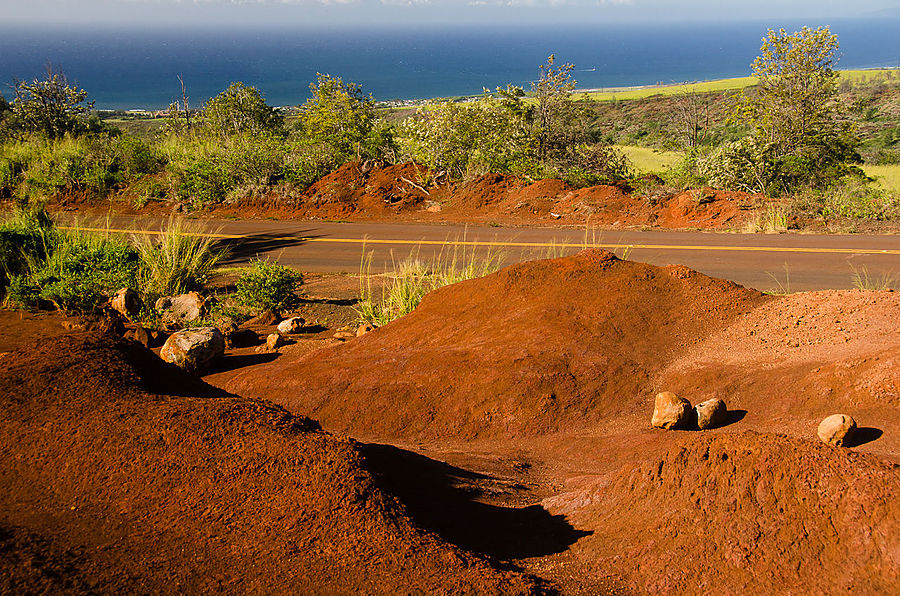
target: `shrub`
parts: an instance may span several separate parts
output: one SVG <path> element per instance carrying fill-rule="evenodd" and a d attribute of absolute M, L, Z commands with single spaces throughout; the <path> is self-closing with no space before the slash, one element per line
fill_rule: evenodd
<path fill-rule="evenodd" d="M 86 314 L 94 311 L 120 287 L 135 287 L 139 262 L 139 252 L 124 241 L 96 236 L 76 231 L 61 234 L 53 251 L 42 264 L 37 264 L 32 268 L 30 284 L 32 288 L 38 288 L 38 297 L 53 304 L 61 310 L 69 314 Z"/>
<path fill-rule="evenodd" d="M 20 209 L 0 224 L 0 289 L 7 287 L 13 279 L 27 273 L 30 263 L 44 261 L 56 240 L 56 233 L 52 222 L 43 207 L 36 209 Z"/>
<path fill-rule="evenodd" d="M 268 310 L 279 311 L 293 306 L 298 301 L 294 290 L 303 280 L 302 274 L 288 267 L 262 260 L 255 260 L 250 263 L 250 268 L 242 274 L 236 283 L 236 299 L 241 304 L 262 311 Z"/>

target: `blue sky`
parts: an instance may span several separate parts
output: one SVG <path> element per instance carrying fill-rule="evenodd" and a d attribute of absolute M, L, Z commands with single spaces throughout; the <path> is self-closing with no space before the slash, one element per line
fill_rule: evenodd
<path fill-rule="evenodd" d="M 900 16 L 900 0 L 751 0 L 390 0 L 0 0 L 1 23 L 127 23 L 137 25 L 167 24 L 188 26 L 233 24 L 238 25 L 272 24 L 277 25 L 362 25 L 393 22 L 432 24 L 466 23 L 629 22 L 800 19 L 863 17 L 883 15 Z"/>

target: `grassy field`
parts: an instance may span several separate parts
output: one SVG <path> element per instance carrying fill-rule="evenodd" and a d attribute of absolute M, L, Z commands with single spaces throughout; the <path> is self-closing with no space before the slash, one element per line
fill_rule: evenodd
<path fill-rule="evenodd" d="M 891 165 L 864 165 L 862 168 L 868 177 L 875 178 L 884 189 L 894 192 L 900 192 L 900 164 L 893 164 Z"/>
<path fill-rule="evenodd" d="M 683 157 L 683 153 L 675 151 L 658 151 L 651 148 L 632 146 L 617 145 L 617 148 L 622 151 L 632 164 L 637 172 L 642 173 L 658 173 L 676 163 Z"/>
<path fill-rule="evenodd" d="M 612 88 L 604 91 L 590 92 L 586 94 L 589 98 L 599 101 L 626 100 L 643 98 L 658 95 L 677 95 L 691 92 L 696 93 L 711 92 L 742 89 L 756 84 L 757 80 L 754 76 L 731 78 L 685 84 L 660 85 L 645 87 L 634 87 Z M 896 69 L 873 69 L 869 70 L 847 70 L 839 71 L 839 80 L 847 80 L 856 83 L 874 79 L 888 73 L 896 72 Z"/>

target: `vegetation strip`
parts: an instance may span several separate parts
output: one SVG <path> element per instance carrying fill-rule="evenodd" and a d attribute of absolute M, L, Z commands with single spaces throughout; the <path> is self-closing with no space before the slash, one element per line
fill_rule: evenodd
<path fill-rule="evenodd" d="M 591 248 L 618 249 L 664 249 L 671 250 L 773 252 L 836 254 L 873 254 L 900 255 L 900 249 L 825 248 L 747 246 L 687 245 L 620 243 L 591 243 Z M 292 241 L 334 243 L 401 245 L 425 245 L 448 246 L 537 248 L 584 248 L 584 243 L 492 241 L 426 240 L 403 240 L 360 238 L 317 238 L 298 236 L 279 236 L 270 239 L 274 241 Z M 124 234 L 138 234 L 159 235 L 164 233 L 153 230 L 71 227 L 61 226 L 60 229 L 78 229 L 90 232 L 100 232 Z M 188 235 L 222 239 L 238 239 L 251 238 L 252 235 L 212 233 L 192 233 Z"/>

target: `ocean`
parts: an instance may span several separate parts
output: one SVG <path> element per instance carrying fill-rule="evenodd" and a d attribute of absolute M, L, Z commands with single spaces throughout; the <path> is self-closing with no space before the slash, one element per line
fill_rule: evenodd
<path fill-rule="evenodd" d="M 578 88 L 600 88 L 702 80 L 747 75 L 768 27 L 783 27 L 790 31 L 806 24 L 814 26 L 830 24 L 842 44 L 839 68 L 900 67 L 900 19 L 834 21 L 830 23 L 768 23 L 764 22 L 546 26 L 390 27 L 369 28 L 293 29 L 279 27 L 166 29 L 109 28 L 83 29 L 0 27 L 0 90 L 10 99 L 14 80 L 41 76 L 48 62 L 58 67 L 88 92 L 97 109 L 162 109 L 181 94 L 177 76 L 182 74 L 194 107 L 237 80 L 260 88 L 270 105 L 297 105 L 305 100 L 318 71 L 358 83 L 379 100 L 431 98 L 473 94 L 509 83 L 528 87 L 549 54 L 555 54 L 558 62 L 574 63 Z"/>

